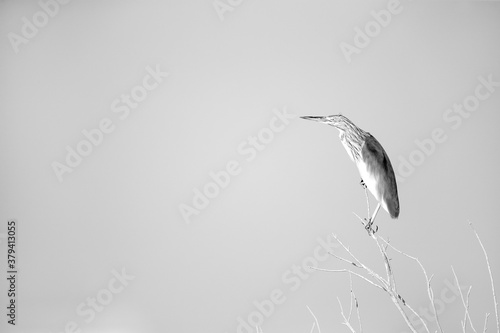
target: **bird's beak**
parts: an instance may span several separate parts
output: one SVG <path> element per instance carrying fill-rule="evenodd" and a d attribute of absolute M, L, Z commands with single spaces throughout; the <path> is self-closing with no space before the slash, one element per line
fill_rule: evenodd
<path fill-rule="evenodd" d="M 307 120 L 315 121 L 317 122 L 326 123 L 327 121 L 326 117 L 322 116 L 303 116 L 299 118 L 301 118 Z"/>

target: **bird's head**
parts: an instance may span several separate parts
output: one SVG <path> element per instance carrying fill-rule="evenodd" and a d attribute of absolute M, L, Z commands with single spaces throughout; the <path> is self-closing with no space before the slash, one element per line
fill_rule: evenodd
<path fill-rule="evenodd" d="M 336 127 L 339 131 L 344 132 L 349 130 L 352 128 L 353 124 L 348 118 L 340 114 L 336 115 L 324 116 L 303 116 L 300 118 L 308 120 L 315 121 Z"/>

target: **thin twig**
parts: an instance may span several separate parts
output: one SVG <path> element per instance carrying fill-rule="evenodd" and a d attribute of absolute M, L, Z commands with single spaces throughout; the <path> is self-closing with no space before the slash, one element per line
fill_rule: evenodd
<path fill-rule="evenodd" d="M 486 313 L 485 318 L 483 333 L 486 333 L 487 329 L 487 326 L 488 318 L 490 314 L 491 313 Z"/>
<path fill-rule="evenodd" d="M 373 270 L 366 266 L 352 253 L 348 247 L 344 245 L 340 239 L 334 234 L 332 234 L 335 239 L 344 249 L 356 262 L 358 265 L 357 267 L 363 268 L 367 273 L 379 281 L 384 288 L 387 289 L 389 285 L 388 281 L 387 281 L 378 274 L 373 271 Z"/>
<path fill-rule="evenodd" d="M 426 323 L 420 315 L 407 303 L 406 302 L 406 307 L 408 307 L 413 314 L 418 318 L 425 328 L 425 330 L 429 333 L 430 333 L 429 329 Z M 435 332 L 437 333 L 437 331 Z"/>
<path fill-rule="evenodd" d="M 400 250 L 381 237 L 380 238 L 384 242 L 391 248 L 395 251 L 417 262 L 424 274 L 426 281 L 429 299 L 433 309 L 435 320 L 440 333 L 444 332 L 441 327 L 435 305 L 434 300 L 434 293 L 431 286 L 431 282 L 433 275 L 429 278 L 425 268 L 418 258 L 410 255 Z M 426 325 L 424 320 L 417 314 L 418 317 L 423 324 L 426 328 L 427 332 L 429 332 Z"/>
<path fill-rule="evenodd" d="M 498 308 L 498 304 L 496 296 L 495 290 L 491 268 L 488 257 L 487 253 L 479 236 L 472 223 L 469 220 L 469 224 L 475 235 L 483 251 L 486 261 L 490 278 L 492 291 L 495 310 L 497 329 L 497 333 L 500 333 L 500 324 Z"/>
<path fill-rule="evenodd" d="M 408 327 L 415 333 L 417 332 L 410 321 L 406 313 L 400 305 L 399 300 L 403 301 L 403 305 L 407 305 L 406 304 L 402 297 L 398 294 L 393 272 L 390 263 L 390 261 L 386 252 L 383 247 L 380 243 L 377 236 L 372 232 L 372 237 L 376 242 L 379 249 L 384 260 L 385 265 L 388 278 L 389 284 L 388 292 L 391 297 L 391 299 L 405 321 Z"/>
<path fill-rule="evenodd" d="M 390 259 L 388 258 L 386 250 L 383 248 L 378 239 L 378 237 L 374 237 L 375 240 L 383 257 L 386 270 L 387 278 L 388 283 L 389 281 L 389 289 L 394 289 L 395 291 L 396 286 L 394 276 L 391 265 L 390 264 Z"/>
<path fill-rule="evenodd" d="M 349 278 L 350 292 L 350 306 L 348 318 L 348 320 L 349 322 L 351 317 L 353 306 L 353 296 L 352 279 L 352 274 L 349 274 Z"/>
<path fill-rule="evenodd" d="M 310 268 L 318 271 L 329 272 L 338 272 L 349 273 L 355 275 L 369 283 L 376 287 L 381 289 L 384 291 L 386 291 L 386 289 L 382 286 L 379 285 L 362 275 L 358 273 L 352 271 L 348 269 L 335 269 L 337 270 L 324 269 L 316 267 L 310 266 Z"/>
<path fill-rule="evenodd" d="M 315 329 L 316 324 L 317 323 L 313 322 L 312 327 L 310 331 L 310 333 L 313 333 L 314 331 L 314 327 Z"/>
<path fill-rule="evenodd" d="M 340 311 L 342 316 L 344 320 L 343 324 L 345 325 L 349 328 L 352 333 L 356 333 L 356 332 L 349 322 L 345 316 L 341 302 L 339 298 L 337 297 L 340 308 Z"/>
<path fill-rule="evenodd" d="M 312 311 L 309 307 L 309 306 L 306 305 L 307 308 L 313 317 L 315 321 L 315 324 L 318 329 L 318 333 L 322 333 L 321 332 L 318 321 L 316 317 Z M 312 333 L 314 328 L 314 323 L 313 326 L 311 330 L 311 333 Z"/>
<path fill-rule="evenodd" d="M 411 330 L 413 333 L 417 333 L 416 329 L 413 326 L 408 317 L 402 308 L 398 300 L 397 296 L 396 296 L 393 294 L 389 293 L 389 294 L 391 297 L 391 299 L 398 310 L 405 321 L 407 325 Z"/>
<path fill-rule="evenodd" d="M 329 254 L 338 259 L 354 266 L 359 268 L 363 268 L 361 266 L 356 263 L 352 261 L 350 261 L 344 258 L 339 256 L 332 252 L 328 252 Z"/>
<path fill-rule="evenodd" d="M 469 287 L 466 298 L 465 306 L 467 311 L 465 311 L 464 315 L 464 319 L 465 320 L 461 321 L 462 325 L 462 329 L 463 333 L 466 333 L 467 321 L 467 316 L 469 308 L 469 302 L 470 294 L 472 287 L 473 286 L 469 286 Z"/>
<path fill-rule="evenodd" d="M 388 279 L 386 280 L 376 273 L 371 269 L 365 265 L 351 252 L 349 248 L 342 243 L 334 233 L 333 236 L 337 241 L 349 254 L 356 262 L 362 268 L 370 275 L 374 278 L 380 282 L 379 288 L 380 288 L 387 292 L 396 307 L 405 321 L 407 325 L 413 333 L 417 333 L 417 332 L 410 321 L 407 315 L 399 303 L 400 299 L 404 305 L 404 301 L 398 293 L 397 293 L 394 279 L 392 270 L 388 256 L 383 247 L 378 240 L 378 238 L 375 233 L 371 233 L 371 236 L 375 241 L 379 249 L 384 260 L 384 262 Z M 377 285 L 371 281 L 370 281 L 372 284 Z M 357 217 L 362 220 L 359 216 Z"/>
<path fill-rule="evenodd" d="M 332 235 L 334 238 L 344 249 L 356 262 L 356 263 L 360 265 L 357 267 L 362 267 L 362 266 L 359 260 L 354 255 L 347 246 L 345 246 L 341 240 L 340 240 L 336 234 L 332 234 Z M 350 263 L 352 262 L 346 261 Z"/>
<path fill-rule="evenodd" d="M 360 319 L 359 304 L 357 298 L 353 291 L 353 295 L 355 303 L 356 311 L 359 325 L 360 333 L 362 333 L 363 332 L 362 328 L 361 317 Z"/>
<path fill-rule="evenodd" d="M 460 285 L 458 279 L 458 278 L 452 265 L 451 267 L 452 271 L 454 275 L 458 291 L 460 292 L 460 294 L 464 308 L 465 308 L 465 314 L 469 321 L 472 329 L 475 333 L 477 333 L 477 332 L 474 327 L 468 310 L 468 305 L 467 305 L 465 300 L 461 288 L 460 290 Z"/>

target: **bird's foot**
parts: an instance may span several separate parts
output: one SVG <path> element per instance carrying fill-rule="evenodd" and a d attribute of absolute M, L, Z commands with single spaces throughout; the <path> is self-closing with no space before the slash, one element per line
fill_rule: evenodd
<path fill-rule="evenodd" d="M 364 189 L 368 188 L 367 187 L 367 186 L 364 181 L 365 180 L 361 179 L 360 184 L 363 188 Z"/>
<path fill-rule="evenodd" d="M 365 225 L 364 223 L 365 229 L 368 233 L 370 237 L 378 231 L 378 226 L 375 226 L 375 228 L 372 228 L 373 222 L 373 221 L 370 217 L 369 219 L 365 218 L 364 217 Z"/>

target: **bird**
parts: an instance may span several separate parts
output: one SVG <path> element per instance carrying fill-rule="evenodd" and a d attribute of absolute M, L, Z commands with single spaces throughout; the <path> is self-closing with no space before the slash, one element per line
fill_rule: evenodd
<path fill-rule="evenodd" d="M 377 206 L 372 216 L 365 225 L 368 232 L 372 231 L 371 227 L 381 206 L 388 213 L 393 220 L 399 217 L 400 209 L 396 179 L 392 165 L 386 152 L 380 143 L 374 136 L 358 127 L 344 115 L 338 114 L 327 116 L 301 116 L 302 119 L 318 122 L 332 126 L 339 130 L 339 137 L 350 158 L 356 165 L 361 177 L 361 185 L 369 190 L 378 202 Z"/>

